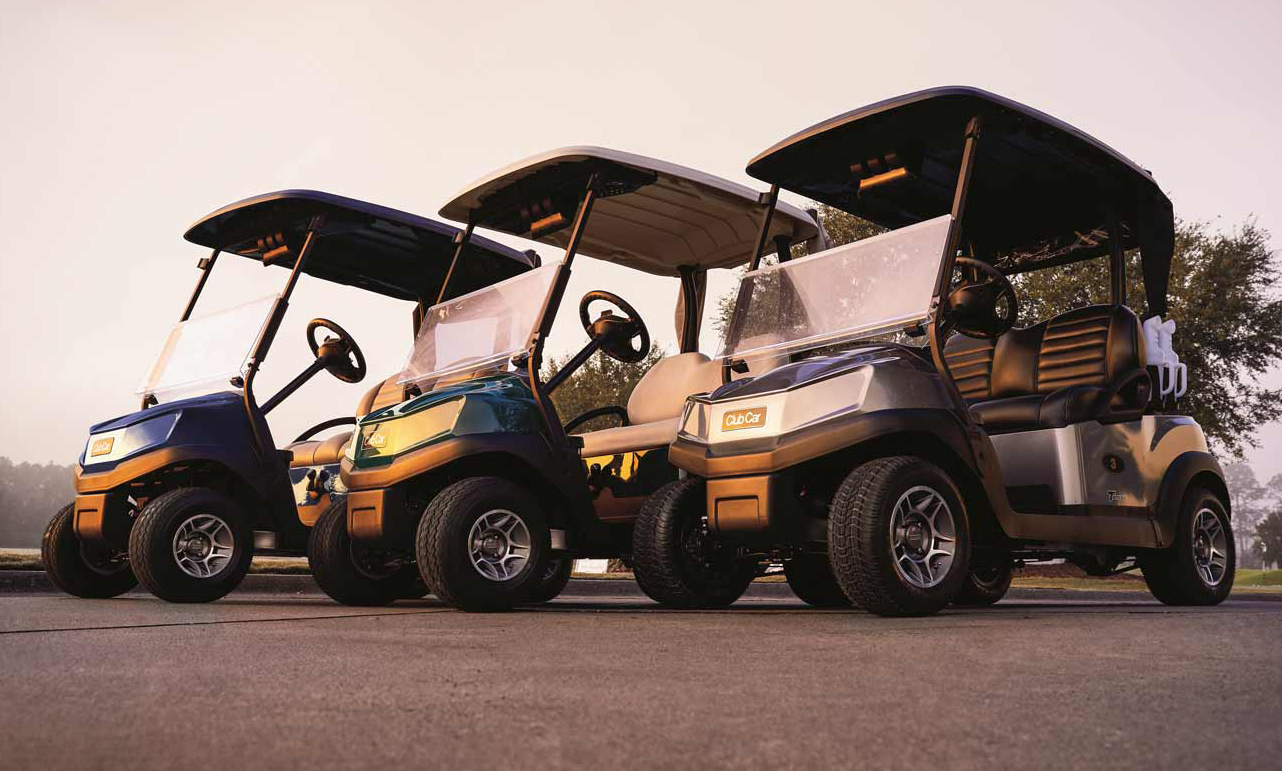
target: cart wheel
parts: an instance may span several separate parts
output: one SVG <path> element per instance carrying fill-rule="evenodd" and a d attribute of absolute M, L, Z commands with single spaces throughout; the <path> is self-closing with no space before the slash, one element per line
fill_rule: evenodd
<path fill-rule="evenodd" d="M 806 555 L 788 560 L 784 565 L 785 575 L 789 586 L 798 597 L 809 605 L 826 608 L 849 607 L 853 604 L 836 580 L 826 555 Z"/>
<path fill-rule="evenodd" d="M 117 596 L 136 586 L 138 582 L 123 551 L 111 549 L 107 544 L 79 540 L 73 529 L 74 505 L 67 505 L 51 519 L 42 538 L 41 557 L 47 573 L 54 584 L 70 595 L 86 598 L 105 598 Z"/>
<path fill-rule="evenodd" d="M 756 563 L 738 558 L 735 552 L 719 544 L 707 534 L 705 511 L 705 485 L 702 480 L 689 478 L 668 483 L 645 502 L 636 522 L 633 537 L 633 557 L 636 580 L 646 594 L 659 603 L 673 608 L 718 608 L 733 604 L 746 590 L 756 574 Z"/>
<path fill-rule="evenodd" d="M 989 606 L 997 603 L 1005 596 L 1010 587 L 1013 575 L 1013 565 L 1008 559 L 994 565 L 976 566 L 968 574 L 953 602 L 954 605 L 978 607 Z"/>
<path fill-rule="evenodd" d="M 567 586 L 573 572 L 574 560 L 569 557 L 556 557 L 548 560 L 547 566 L 540 580 L 535 584 L 526 600 L 529 603 L 542 603 L 551 601 L 561 594 Z"/>
<path fill-rule="evenodd" d="M 168 491 L 146 504 L 134 525 L 129 538 L 129 559 L 141 584 L 157 597 L 172 602 L 209 602 L 221 598 L 237 587 L 247 573 L 253 554 L 251 528 L 242 508 L 227 495 L 209 488 L 187 487 Z"/>
<path fill-rule="evenodd" d="M 1150 591 L 1160 601 L 1169 605 L 1217 605 L 1229 595 L 1234 581 L 1236 565 L 1235 544 L 1230 521 L 1223 504 L 1215 494 L 1203 488 L 1191 488 L 1185 495 L 1177 522 L 1175 542 L 1166 549 L 1146 550 L 1138 555 L 1138 561 Z"/>
<path fill-rule="evenodd" d="M 352 606 L 382 606 L 399 599 L 416 599 L 429 593 L 412 561 L 404 559 L 390 559 L 386 550 L 371 548 L 351 539 L 347 529 L 347 510 L 346 499 L 333 502 L 318 518 L 309 536 L 307 551 L 308 564 L 315 581 L 326 594 L 339 603 Z"/>
<path fill-rule="evenodd" d="M 885 616 L 929 615 L 943 609 L 957 595 L 969 571 L 970 544 L 966 510 L 952 480 L 934 464 L 917 457 L 901 456 L 875 459 L 858 466 L 843 482 L 829 508 L 829 557 L 838 582 L 852 600 L 870 612 Z"/>
<path fill-rule="evenodd" d="M 443 602 L 466 611 L 501 611 L 525 601 L 546 572 L 550 533 L 538 501 L 527 490 L 505 479 L 494 477 L 474 477 L 461 480 L 446 487 L 429 503 L 417 530 L 416 555 L 424 578 Z"/>

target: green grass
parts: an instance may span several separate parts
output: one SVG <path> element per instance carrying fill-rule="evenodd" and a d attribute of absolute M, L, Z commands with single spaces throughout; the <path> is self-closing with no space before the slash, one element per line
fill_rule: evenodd
<path fill-rule="evenodd" d="M 1266 571 L 1254 569 L 1238 569 L 1235 578 L 1235 587 L 1258 587 L 1282 589 L 1282 570 L 1274 570 Z"/>

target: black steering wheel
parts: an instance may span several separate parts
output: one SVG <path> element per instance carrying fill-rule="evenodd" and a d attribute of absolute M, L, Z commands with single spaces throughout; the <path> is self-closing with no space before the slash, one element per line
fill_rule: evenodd
<path fill-rule="evenodd" d="M 598 289 L 584 294 L 579 305 L 580 319 L 586 333 L 594 340 L 600 340 L 600 349 L 609 356 L 623 363 L 634 363 L 643 360 L 650 348 L 650 336 L 644 322 L 632 306 L 615 294 Z M 599 300 L 613 304 L 627 315 L 620 317 L 607 309 L 594 321 L 590 319 L 589 308 L 591 303 Z M 640 337 L 639 345 L 634 347 L 631 340 Z"/>
<path fill-rule="evenodd" d="M 1015 291 L 1008 277 L 992 265 L 973 258 L 956 257 L 955 267 L 971 270 L 986 277 L 982 280 L 976 279 L 967 279 L 949 293 L 947 302 L 946 323 L 951 330 L 973 338 L 994 339 L 1013 328 L 1018 320 L 1019 307 Z"/>
<path fill-rule="evenodd" d="M 314 318 L 308 324 L 306 330 L 307 341 L 312 352 L 323 364 L 327 371 L 341 381 L 349 383 L 359 383 L 367 373 L 366 363 L 362 352 L 350 334 L 334 322 L 323 318 Z M 318 343 L 316 339 L 316 330 L 324 328 L 338 337 L 326 336 L 324 340 Z"/>

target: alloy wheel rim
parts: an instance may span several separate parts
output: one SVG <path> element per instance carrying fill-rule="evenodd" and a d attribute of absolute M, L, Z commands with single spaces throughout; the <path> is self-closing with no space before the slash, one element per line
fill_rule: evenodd
<path fill-rule="evenodd" d="M 1193 554 L 1195 567 L 1202 582 L 1210 587 L 1215 587 L 1222 581 L 1227 571 L 1227 538 L 1222 522 L 1215 512 L 1208 508 L 1203 508 L 1194 516 L 1193 531 Z"/>
<path fill-rule="evenodd" d="M 956 550 L 956 529 L 951 509 L 941 494 L 929 486 L 915 486 L 903 493 L 895 503 L 890 522 L 890 536 L 892 557 L 896 571 L 903 580 L 915 587 L 923 589 L 933 588 L 942 582 L 948 574 L 954 559 Z"/>
<path fill-rule="evenodd" d="M 497 582 L 507 581 L 519 575 L 529 562 L 532 550 L 532 540 L 529 528 L 520 516 L 509 510 L 500 509 L 487 512 L 479 517 L 470 528 L 467 541 L 470 559 L 474 568 L 486 579 Z"/>
<path fill-rule="evenodd" d="M 235 536 L 229 524 L 219 516 L 211 514 L 197 514 L 184 521 L 176 531 L 173 540 L 173 555 L 178 566 L 187 575 L 200 579 L 207 579 L 218 575 L 230 566 L 235 548 Z"/>

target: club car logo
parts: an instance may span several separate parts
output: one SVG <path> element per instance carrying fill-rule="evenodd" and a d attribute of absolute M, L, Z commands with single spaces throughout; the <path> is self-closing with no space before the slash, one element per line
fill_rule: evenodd
<path fill-rule="evenodd" d="M 91 447 L 90 456 L 95 457 L 109 454 L 112 450 L 114 443 L 114 436 L 100 439 L 94 441 Z"/>
<path fill-rule="evenodd" d="M 766 407 L 757 407 L 738 410 L 728 411 L 723 415 L 722 431 L 728 431 L 741 430 L 761 427 L 764 423 L 766 415 Z"/>

